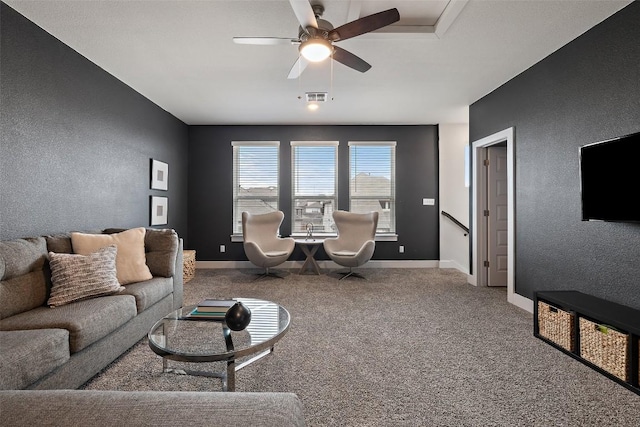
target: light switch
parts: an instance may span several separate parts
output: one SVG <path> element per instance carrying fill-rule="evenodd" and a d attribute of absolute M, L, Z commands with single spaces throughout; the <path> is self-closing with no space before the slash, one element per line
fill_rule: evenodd
<path fill-rule="evenodd" d="M 426 206 L 429 205 L 433 206 L 434 204 L 435 206 L 435 199 L 431 198 L 423 198 L 423 200 L 422 204 Z"/>

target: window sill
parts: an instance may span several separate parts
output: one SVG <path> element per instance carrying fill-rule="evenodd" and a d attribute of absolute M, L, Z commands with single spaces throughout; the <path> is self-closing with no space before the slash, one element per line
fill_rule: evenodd
<path fill-rule="evenodd" d="M 375 241 L 398 241 L 398 235 L 394 233 L 382 233 L 380 234 L 376 234 L 375 239 Z"/>
<path fill-rule="evenodd" d="M 336 238 L 338 234 L 334 233 L 313 233 L 313 238 L 318 238 L 322 239 L 331 238 Z M 293 233 L 292 232 L 291 237 L 296 238 L 304 238 L 307 236 L 306 233 Z"/>
<path fill-rule="evenodd" d="M 398 241 L 398 235 L 393 233 L 386 233 L 382 234 L 376 234 L 375 241 Z M 243 238 L 242 234 L 232 234 L 230 237 L 232 242 L 243 242 Z M 315 233 L 314 236 L 316 238 L 334 238 L 338 236 L 334 234 L 329 234 Z M 295 233 L 290 236 L 296 238 L 301 238 L 306 237 L 306 233 Z"/>

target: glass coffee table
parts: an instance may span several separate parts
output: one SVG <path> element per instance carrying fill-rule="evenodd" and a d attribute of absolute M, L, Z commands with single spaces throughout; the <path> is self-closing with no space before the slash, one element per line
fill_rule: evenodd
<path fill-rule="evenodd" d="M 249 298 L 231 298 L 240 301 L 251 310 L 251 322 L 243 331 L 231 331 L 223 320 L 195 320 L 185 318 L 196 306 L 189 306 L 176 310 L 155 323 L 148 334 L 149 345 L 152 350 L 163 358 L 163 373 L 173 372 L 180 374 L 198 375 L 221 378 L 223 391 L 235 391 L 235 372 L 274 351 L 274 344 L 283 337 L 290 325 L 290 314 L 285 308 L 274 302 Z M 171 369 L 168 365 L 169 360 L 185 362 L 209 362 L 226 361 L 226 370 L 222 372 L 213 372 L 182 369 Z"/>

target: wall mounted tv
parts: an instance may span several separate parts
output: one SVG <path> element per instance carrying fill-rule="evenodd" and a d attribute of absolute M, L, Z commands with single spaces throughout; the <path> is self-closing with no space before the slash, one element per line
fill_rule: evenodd
<path fill-rule="evenodd" d="M 579 151 L 582 211 L 582 221 L 594 220 L 632 222 L 640 222 L 640 132 L 633 134 L 619 137 L 582 146 Z"/>

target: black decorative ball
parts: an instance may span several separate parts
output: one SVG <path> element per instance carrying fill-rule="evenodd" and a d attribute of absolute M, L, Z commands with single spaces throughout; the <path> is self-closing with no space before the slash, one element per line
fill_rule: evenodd
<path fill-rule="evenodd" d="M 225 320 L 228 327 L 232 330 L 236 331 L 240 331 L 246 328 L 249 324 L 251 320 L 251 313 L 250 309 L 241 302 L 236 302 L 233 306 L 229 308 L 225 316 Z"/>

